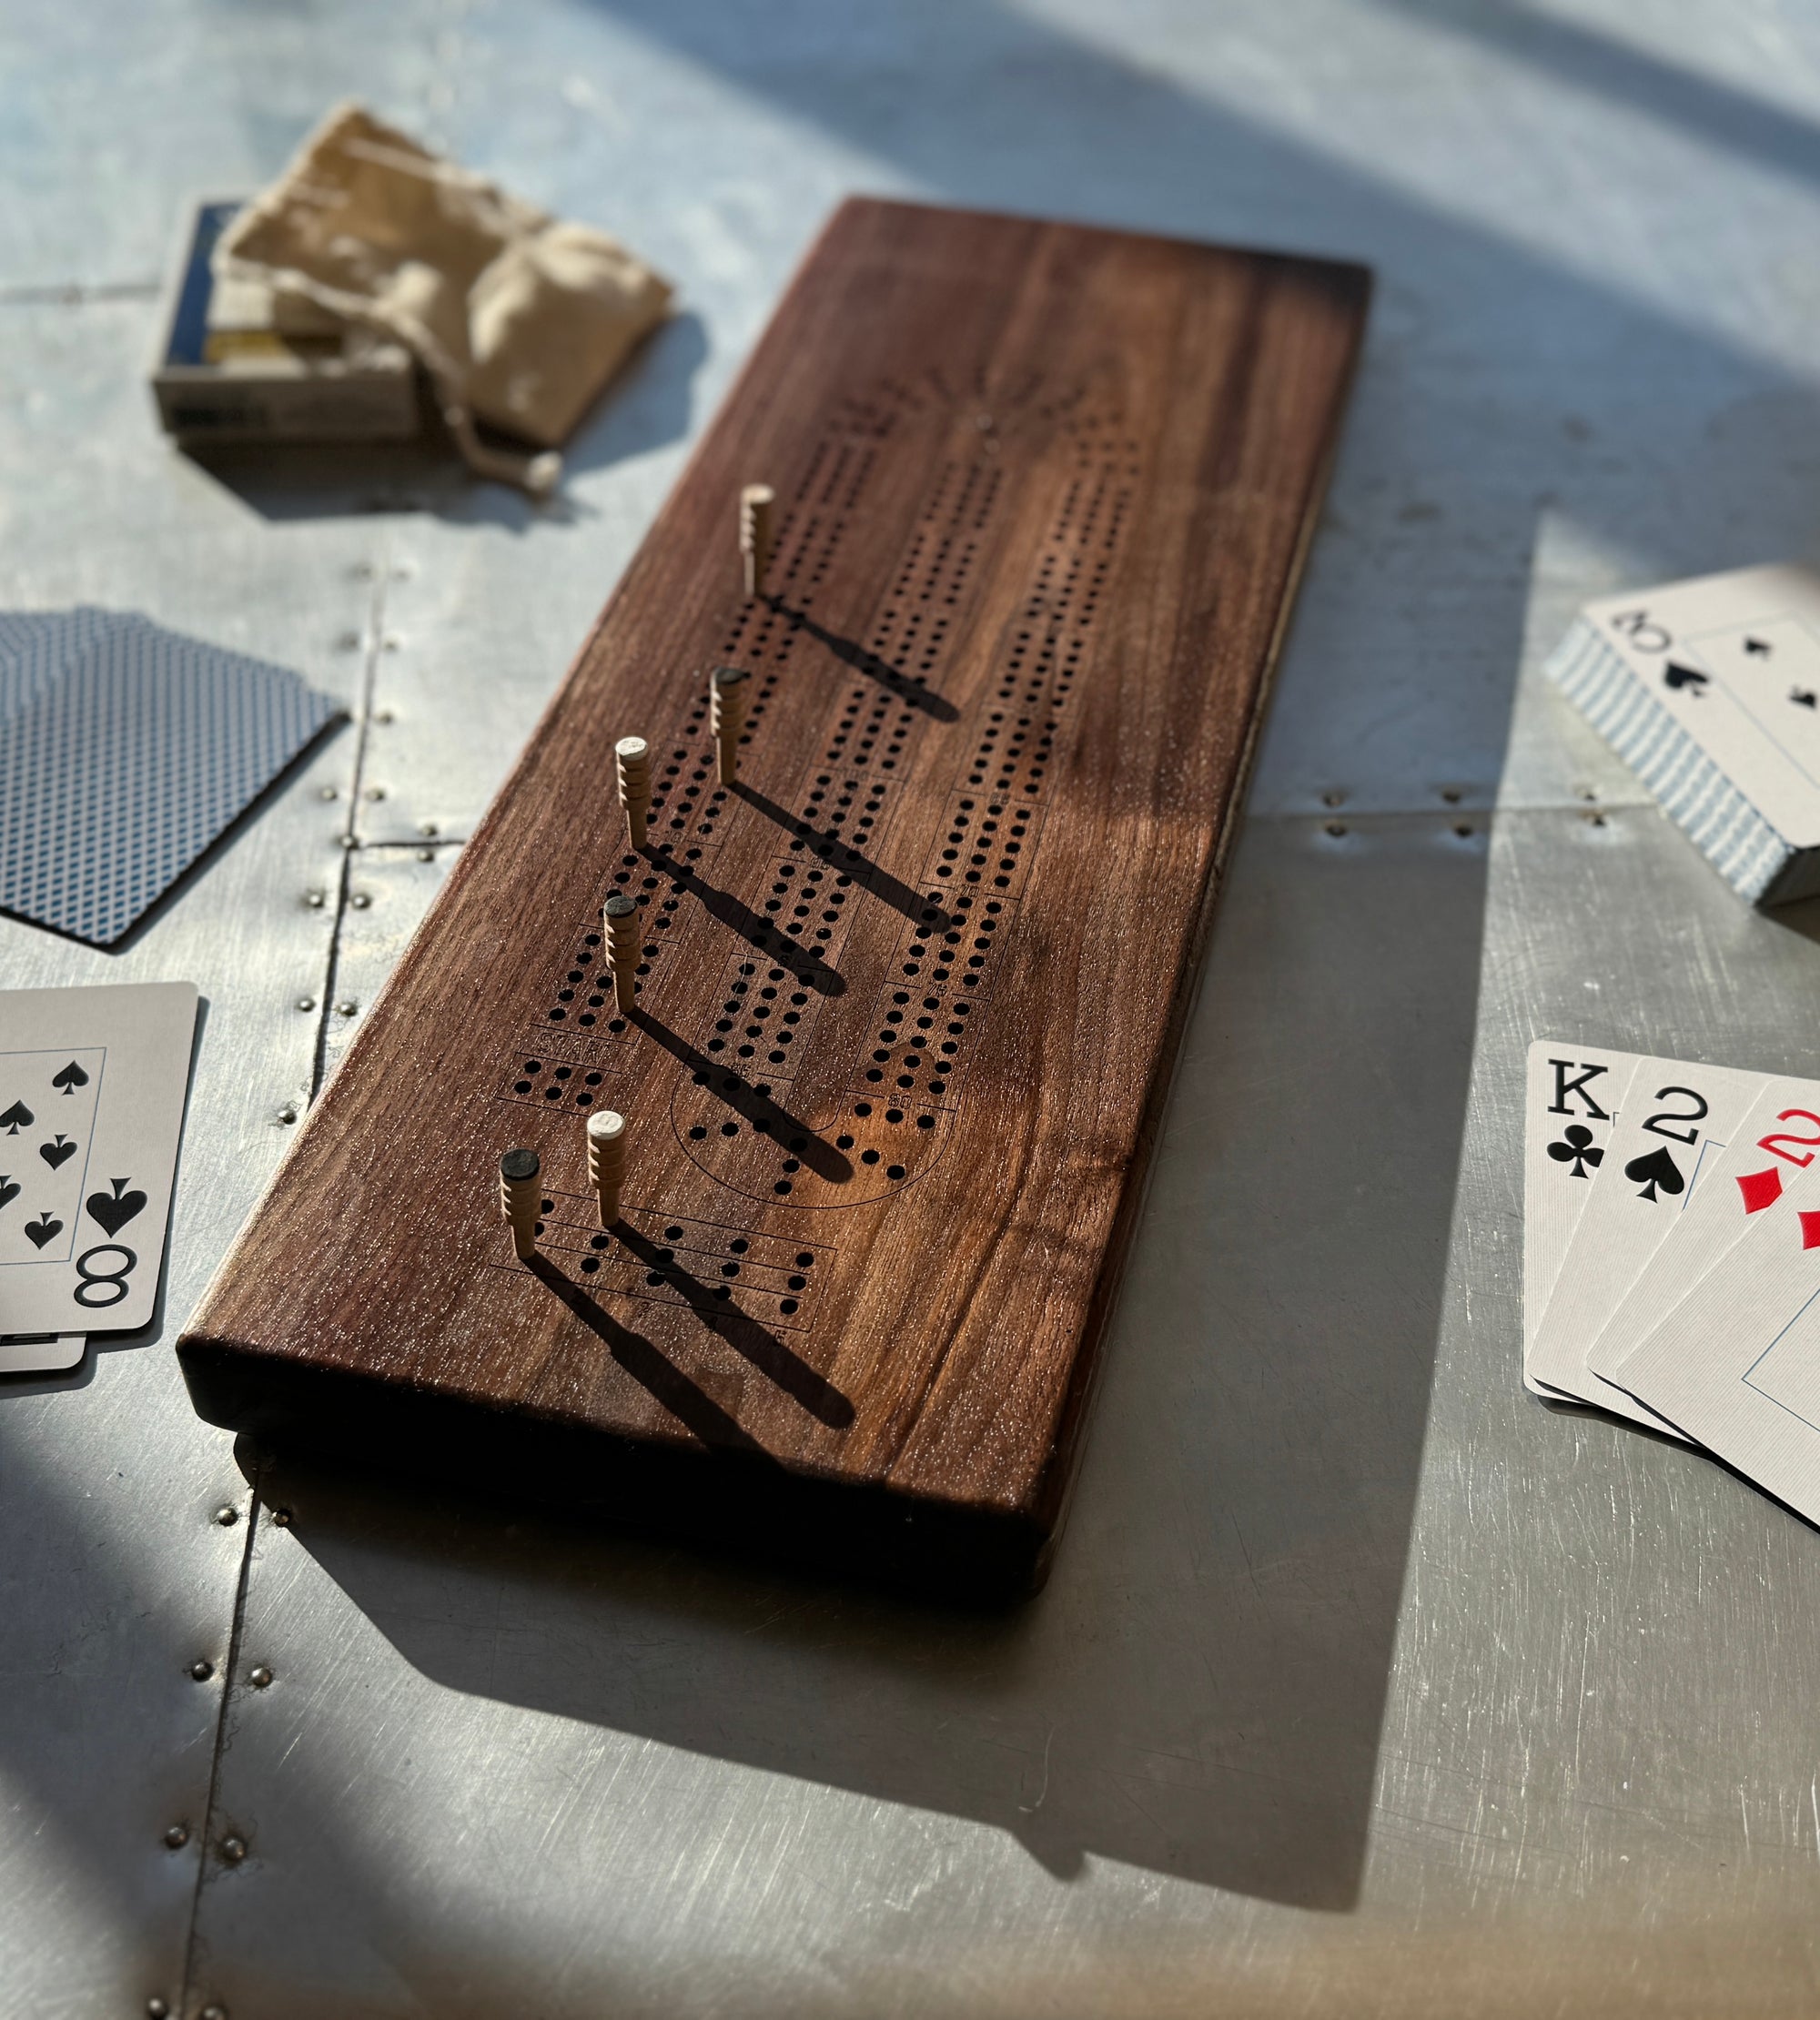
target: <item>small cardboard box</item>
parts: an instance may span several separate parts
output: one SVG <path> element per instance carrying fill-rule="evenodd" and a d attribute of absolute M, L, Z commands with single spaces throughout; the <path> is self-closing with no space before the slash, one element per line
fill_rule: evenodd
<path fill-rule="evenodd" d="M 240 280 L 218 284 L 210 267 L 215 243 L 242 204 L 229 199 L 199 204 L 190 227 L 151 383 L 164 429 L 187 447 L 254 441 L 402 440 L 420 433 L 421 414 L 415 361 L 403 347 L 331 317 L 315 306 Z"/>

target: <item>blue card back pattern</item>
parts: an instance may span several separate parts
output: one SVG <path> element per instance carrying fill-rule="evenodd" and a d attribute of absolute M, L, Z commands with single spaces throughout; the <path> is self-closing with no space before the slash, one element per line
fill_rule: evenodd
<path fill-rule="evenodd" d="M 10 712 L 0 709 L 0 907 L 96 945 L 116 941 L 343 710 L 285 669 L 175 634 L 139 618 L 125 617 L 105 625 L 78 627 L 60 670 L 8 661 L 0 642 L 0 689 L 11 696 Z"/>

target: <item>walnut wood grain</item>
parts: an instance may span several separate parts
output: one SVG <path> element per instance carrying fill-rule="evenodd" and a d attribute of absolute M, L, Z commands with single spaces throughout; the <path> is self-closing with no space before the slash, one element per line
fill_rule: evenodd
<path fill-rule="evenodd" d="M 1362 326 L 1370 281 L 1361 268 L 999 217 L 854 200 L 834 218 L 178 1347 L 198 1410 L 230 1427 L 758 1541 L 861 1539 L 868 1562 L 1017 1587 L 1039 1578 L 1059 1523 L 1101 1338 L 1129 1238 L 1270 672 L 1322 490 Z M 517 1262 L 495 1199 L 500 1153 L 520 1144 L 541 1153 L 547 1207 L 535 1265 Z M 636 1131 L 618 1228 L 603 1237 L 588 1177 L 584 1119 L 595 1106 L 624 1112 Z M 632 1015 L 615 1015 L 600 908 L 617 891 L 638 900 L 642 955 Z M 737 783 L 718 785 L 707 682 L 723 664 L 750 672 Z M 615 791 L 614 742 L 647 737 L 652 793 L 646 848 L 632 850 Z M 745 597 L 736 505 L 749 481 L 776 490 L 763 596 Z"/>

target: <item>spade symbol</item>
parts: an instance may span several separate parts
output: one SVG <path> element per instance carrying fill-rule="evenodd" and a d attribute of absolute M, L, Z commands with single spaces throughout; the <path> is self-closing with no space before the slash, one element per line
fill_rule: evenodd
<path fill-rule="evenodd" d="M 1625 1167 L 1625 1177 L 1642 1188 L 1639 1196 L 1654 1203 L 1661 1195 L 1678 1196 L 1684 1190 L 1685 1180 L 1667 1148 L 1659 1148 L 1632 1159 Z"/>
<path fill-rule="evenodd" d="M 1820 699 L 1814 691 L 1797 687 L 1791 689 L 1788 699 L 1794 703 L 1814 711 L 1820 704 Z"/>
<path fill-rule="evenodd" d="M 89 1076 L 77 1062 L 72 1061 L 52 1077 L 52 1085 L 66 1096 L 72 1095 L 76 1088 L 87 1084 Z"/>
<path fill-rule="evenodd" d="M 89 1196 L 86 1203 L 89 1214 L 111 1237 L 143 1209 L 147 1203 L 147 1195 L 141 1190 L 125 1191 L 130 1181 L 125 1177 L 111 1180 L 113 1190 L 112 1197 L 99 1192 Z"/>
<path fill-rule="evenodd" d="M 1588 1176 L 1587 1167 L 1596 1167 L 1603 1162 L 1603 1148 L 1594 1146 L 1592 1132 L 1582 1125 L 1573 1124 L 1563 1130 L 1563 1139 L 1547 1146 L 1547 1153 L 1554 1161 L 1572 1165 L 1571 1177 L 1582 1179 Z"/>
<path fill-rule="evenodd" d="M 1686 689 L 1697 697 L 1708 682 L 1710 676 L 1701 672 L 1671 661 L 1666 667 L 1663 677 L 1666 685 L 1673 690 Z"/>
<path fill-rule="evenodd" d="M 0 1208 L 4 1207 L 18 1195 L 22 1188 L 21 1184 L 12 1179 L 9 1175 L 0 1174 Z"/>
<path fill-rule="evenodd" d="M 1744 642 L 1744 650 L 1748 654 L 1766 657 L 1770 655 L 1772 649 L 1769 642 L 1754 637 L 1746 637 Z"/>
<path fill-rule="evenodd" d="M 0 1128 L 5 1128 L 8 1135 L 16 1136 L 22 1126 L 29 1126 L 35 1119 L 33 1114 L 22 1101 L 15 1101 L 4 1114 L 0 1114 Z"/>
<path fill-rule="evenodd" d="M 54 1171 L 76 1153 L 78 1146 L 75 1141 L 59 1133 L 53 1142 L 39 1146 L 40 1155 Z"/>
<path fill-rule="evenodd" d="M 46 1212 L 41 1214 L 37 1219 L 25 1224 L 24 1233 L 40 1251 L 62 1230 L 64 1223 L 54 1218 Z"/>

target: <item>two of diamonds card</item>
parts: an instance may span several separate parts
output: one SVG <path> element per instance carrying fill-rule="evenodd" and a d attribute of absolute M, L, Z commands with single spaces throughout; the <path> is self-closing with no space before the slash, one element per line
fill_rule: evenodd
<path fill-rule="evenodd" d="M 1708 1448 L 1815 1520 L 1820 1520 L 1820 1083 L 1539 1040 L 1531 1049 L 1527 1078 L 1523 1373 L 1537 1394 L 1590 1404 Z"/>
<path fill-rule="evenodd" d="M 1729 572 L 1600 600 L 1588 605 L 1545 668 L 1741 896 L 1763 904 L 1781 904 L 1820 891 L 1820 576 L 1795 567 L 1768 567 Z"/>
<path fill-rule="evenodd" d="M 0 1338 L 136 1329 L 150 1318 L 156 1303 L 199 999 L 194 985 L 178 983 L 0 993 Z"/>

